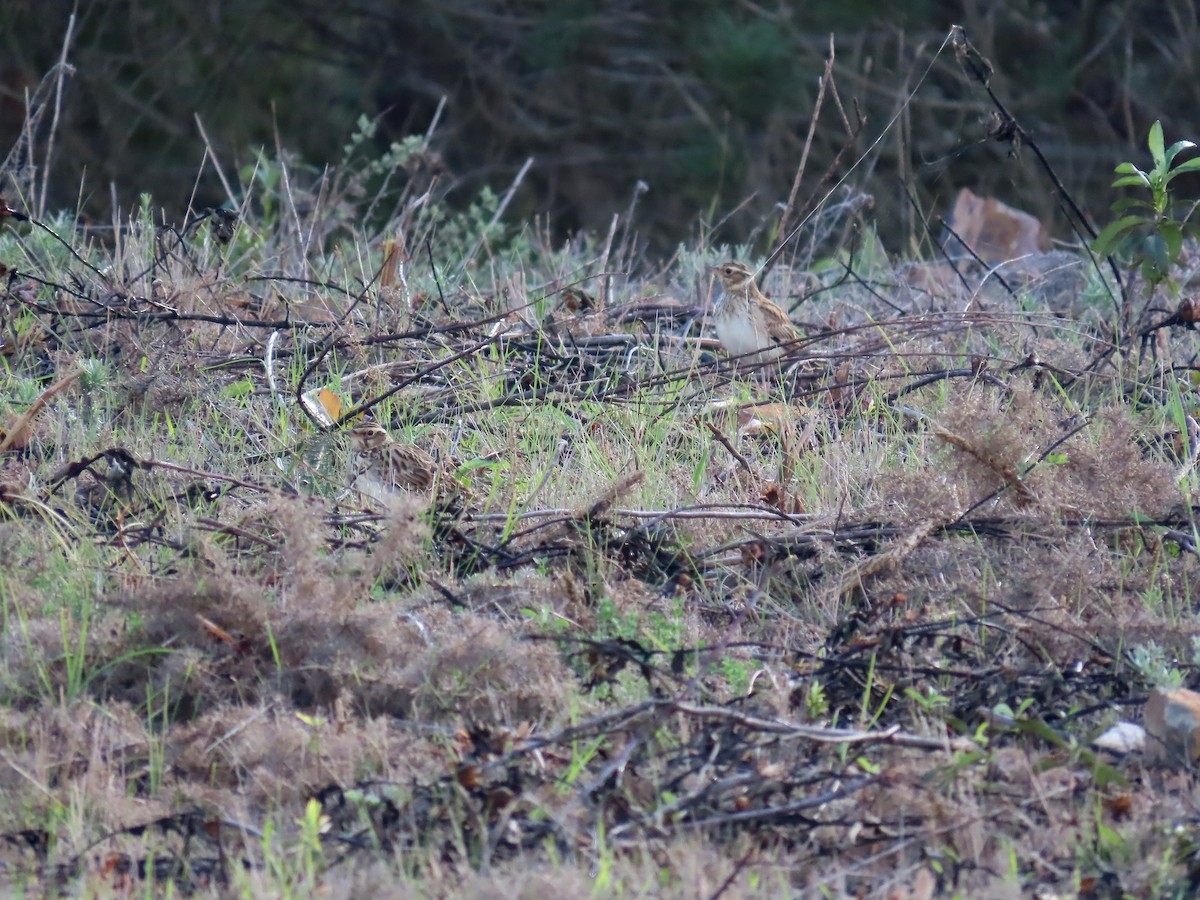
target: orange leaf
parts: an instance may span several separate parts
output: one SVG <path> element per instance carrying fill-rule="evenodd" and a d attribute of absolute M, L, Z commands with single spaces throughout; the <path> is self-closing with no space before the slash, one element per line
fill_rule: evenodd
<path fill-rule="evenodd" d="M 335 423 L 340 419 L 342 408 L 342 403 L 338 395 L 326 389 L 321 389 L 318 394 L 318 399 L 322 406 Z"/>

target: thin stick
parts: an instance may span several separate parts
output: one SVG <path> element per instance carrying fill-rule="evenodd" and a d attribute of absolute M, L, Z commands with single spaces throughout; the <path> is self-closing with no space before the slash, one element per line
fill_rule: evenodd
<path fill-rule="evenodd" d="M 38 201 L 38 219 L 44 219 L 54 141 L 60 117 L 64 79 L 64 74 L 70 70 L 67 57 L 75 26 L 78 2 L 68 20 L 59 62 L 57 66 L 55 96 L 53 117 L 47 137 L 47 145 L 43 167 L 43 176 L 42 187 Z"/>
<path fill-rule="evenodd" d="M 423 140 L 423 146 L 426 150 L 430 143 L 432 136 L 438 125 L 447 102 L 447 95 L 442 95 Z"/>
<path fill-rule="evenodd" d="M 534 157 L 528 157 L 506 192 L 491 219 L 482 231 L 471 251 L 465 256 L 458 272 L 460 276 L 481 249 L 491 229 L 498 223 L 518 188 L 534 162 Z"/>
<path fill-rule="evenodd" d="M 828 744 L 858 744 L 885 743 L 917 749 L 955 751 L 969 751 L 979 749 L 970 739 L 919 735 L 903 732 L 897 723 L 880 731 L 845 729 L 796 723 L 780 719 L 767 719 L 720 706 L 702 706 L 679 700 L 668 702 L 674 711 L 699 718 L 723 720 L 738 724 L 754 731 Z"/>
<path fill-rule="evenodd" d="M 744 456 L 740 454 L 725 435 L 711 422 L 704 422 L 706 427 L 717 441 L 721 443 L 747 473 L 753 475 L 752 469 Z"/>
<path fill-rule="evenodd" d="M 857 159 L 813 206 L 812 210 L 788 233 L 781 239 L 777 248 L 764 263 L 763 269 L 772 264 L 774 260 L 822 206 L 850 177 L 863 161 L 867 159 L 888 134 L 907 108 L 929 75 L 937 61 L 955 36 L 956 32 L 952 29 L 934 54 L 912 90 L 908 93 L 900 107 L 887 122 L 878 135 Z"/>
<path fill-rule="evenodd" d="M 35 399 L 27 411 L 17 418 L 12 428 L 0 438 L 0 452 L 7 450 L 23 436 L 31 421 L 46 404 L 49 400 L 62 391 L 80 377 L 83 373 L 82 369 L 67 376 L 47 389 Z"/>
<path fill-rule="evenodd" d="M 607 272 L 609 264 L 610 255 L 619 219 L 619 214 L 614 214 L 609 229 L 601 257 L 600 266 L 601 270 Z M 602 293 L 600 303 L 600 309 L 606 309 L 609 305 L 612 278 L 611 273 L 605 275 L 602 281 Z"/>
<path fill-rule="evenodd" d="M 232 206 L 238 207 L 235 195 L 230 183 L 227 179 L 212 147 L 212 143 L 207 134 L 199 115 L 195 113 L 194 117 L 197 127 L 204 142 L 209 156 L 212 160 L 214 168 Z M 242 208 L 243 216 L 246 209 Z M 246 203 L 250 193 L 248 191 Z"/>
<path fill-rule="evenodd" d="M 570 442 L 567 436 L 563 434 L 560 438 L 554 455 L 548 466 L 544 470 L 537 484 L 515 516 L 519 518 L 524 515 L 545 486 L 550 476 L 557 468 L 562 456 Z"/>
<path fill-rule="evenodd" d="M 824 75 L 818 81 L 818 92 L 800 161 L 797 168 L 784 212 L 780 220 L 779 233 L 785 235 L 795 208 L 795 202 L 799 187 L 805 171 L 813 139 L 823 103 L 827 85 L 832 80 L 833 52 L 833 41 L 831 36 L 830 47 L 830 56 L 826 62 Z"/>

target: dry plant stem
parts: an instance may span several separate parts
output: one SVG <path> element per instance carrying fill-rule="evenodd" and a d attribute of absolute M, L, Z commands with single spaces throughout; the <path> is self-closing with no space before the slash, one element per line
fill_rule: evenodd
<path fill-rule="evenodd" d="M 0 171 L 9 173 L 22 201 L 40 217 L 44 217 L 46 208 L 49 172 L 55 135 L 58 129 L 63 84 L 67 75 L 73 74 L 75 69 L 66 62 L 73 35 L 76 19 L 74 11 L 70 16 L 58 63 L 44 75 L 30 97 L 27 88 L 24 92 L 25 115 L 20 131 L 20 136 L 0 163 Z M 47 138 L 47 149 L 43 162 L 43 176 L 40 188 L 34 172 L 35 136 L 48 104 L 47 96 L 52 86 L 55 93 L 53 119 Z"/>
<path fill-rule="evenodd" d="M 47 137 L 47 143 L 43 166 L 42 188 L 38 200 L 38 218 L 45 218 L 48 193 L 48 184 L 55 138 L 58 128 L 62 105 L 63 86 L 68 68 L 67 57 L 73 38 L 77 15 L 73 11 L 69 17 L 56 74 L 55 97 L 52 121 Z"/>
<path fill-rule="evenodd" d="M 928 537 L 957 518 L 957 511 L 950 515 L 929 520 L 912 529 L 882 552 L 876 553 L 850 567 L 840 580 L 833 593 L 834 598 L 840 600 L 857 591 L 868 597 L 865 582 L 870 577 L 894 566 L 901 560 L 909 555 Z"/>
<path fill-rule="evenodd" d="M 1091 425 L 1091 419 L 1086 417 L 1084 421 L 1050 444 L 1027 469 L 1026 474 L 1046 459 L 1067 441 Z M 969 506 L 952 524 L 957 524 L 964 521 L 967 516 L 1008 489 L 1010 484 L 1006 483 Z"/>
<path fill-rule="evenodd" d="M 436 363 L 421 369 L 413 375 L 401 380 L 397 385 L 381 394 L 375 396 L 344 412 L 335 427 L 372 408 L 384 400 L 396 394 L 413 383 L 418 382 L 427 376 L 460 360 L 471 357 L 483 349 L 496 343 L 501 336 L 494 336 L 478 342 L 459 352 Z"/>
<path fill-rule="evenodd" d="M 1163 532 L 1162 536 L 1164 540 L 1169 540 L 1175 543 L 1181 551 L 1200 556 L 1200 548 L 1197 544 L 1195 530 L 1184 531 L 1176 529 L 1170 529 Z"/>
<path fill-rule="evenodd" d="M 1111 648 L 1105 647 L 1103 643 L 1081 629 L 1069 627 L 1059 622 L 1052 624 L 1054 628 L 1060 630 L 1100 654 L 1106 654 L 1111 652 Z M 1052 623 L 1033 614 L 1041 609 L 1026 610 L 1016 608 L 992 598 L 988 602 L 1005 613 L 1026 621 L 1048 626 Z M 1091 523 L 1081 522 L 1077 524 L 1081 527 L 1085 527 Z M 1131 521 L 1131 525 L 1138 524 Z"/>
<path fill-rule="evenodd" d="M 966 291 L 971 292 L 972 288 L 966 276 L 961 270 L 954 259 L 950 255 L 946 246 L 946 242 L 939 240 L 930 227 L 928 218 L 920 207 L 911 184 L 906 182 L 904 186 L 907 199 L 914 215 L 918 216 L 931 243 L 937 250 L 939 254 L 950 267 Z M 972 249 L 959 239 L 961 243 L 983 267 L 986 272 L 988 267 L 974 253 Z M 944 220 L 938 220 L 945 226 Z"/>
<path fill-rule="evenodd" d="M 731 219 L 746 206 L 750 204 L 757 196 L 757 191 L 746 197 L 714 224 L 711 227 L 709 235 L 710 241 L 712 235 L 720 231 L 724 224 Z"/>
<path fill-rule="evenodd" d="M 1098 233 L 1065 187 L 1038 145 L 1006 108 L 990 86 L 991 65 L 968 40 L 961 26 L 953 25 L 951 30 L 956 56 L 971 79 L 983 88 L 1000 116 L 1003 129 L 996 140 L 1006 140 L 1016 148 L 1014 138 L 1031 148 L 1054 187 L 1055 193 L 1073 228 L 1082 240 L 1085 250 L 1095 263 L 1090 246 Z M 1120 303 L 1114 295 L 1113 302 L 1119 316 L 1122 307 L 1129 308 L 1130 304 L 1125 285 L 1114 257 L 1110 255 L 1106 260 L 1121 296 Z M 1115 334 L 1115 342 L 1122 345 L 1121 334 Z M 1106 278 L 1101 280 L 1112 297 Z"/>
<path fill-rule="evenodd" d="M 294 496 L 288 492 L 258 483 L 250 482 L 220 473 L 206 471 L 178 465 L 168 462 L 149 459 L 151 460 L 137 460 L 137 466 L 148 469 L 158 468 L 217 481 L 259 492 L 279 496 Z"/>
<path fill-rule="evenodd" d="M 1019 496 L 1021 502 L 1030 502 L 1033 498 L 1028 488 L 1021 480 L 1020 474 L 1012 467 L 999 468 L 993 459 L 978 450 L 974 444 L 964 438 L 945 429 L 930 420 L 926 419 L 932 434 L 952 446 L 962 451 L 993 472 L 1001 479 L 1005 487 L 1011 487 Z"/>
<path fill-rule="evenodd" d="M 49 805 L 53 806 L 61 805 L 61 799 L 51 792 L 47 785 L 34 776 L 21 766 L 11 753 L 4 749 L 0 749 L 0 761 L 23 779 L 33 789 L 44 795 Z"/>
<path fill-rule="evenodd" d="M 560 518 L 538 524 L 522 531 L 510 534 L 504 543 L 506 547 L 520 539 L 548 528 L 556 529 L 553 533 L 561 535 L 578 529 L 579 525 L 592 522 L 605 513 L 611 505 L 631 488 L 644 480 L 644 472 L 636 471 L 629 475 L 619 478 L 610 484 L 585 506 L 574 510 L 564 510 L 565 515 Z M 532 517 L 534 513 L 527 513 L 523 511 L 515 520 L 527 516 Z M 553 465 L 547 469 L 546 475 L 554 469 Z M 560 446 L 560 451 L 565 448 L 565 440 Z M 535 492 L 541 490 L 541 482 Z"/>
<path fill-rule="evenodd" d="M 609 259 L 619 219 L 619 214 L 614 214 L 606 238 L 600 261 L 600 267 L 602 271 L 607 271 L 609 267 Z M 600 302 L 600 310 L 606 309 L 611 303 L 611 275 L 606 275 L 602 281 L 602 288 Z"/>
<path fill-rule="evenodd" d="M 418 209 L 426 205 L 434 188 L 439 182 L 439 176 L 435 175 L 422 196 L 413 199 L 405 206 L 405 199 L 409 196 L 407 191 L 401 194 L 391 216 L 386 217 L 386 221 L 396 223 L 401 234 L 412 224 L 411 215 Z M 443 94 L 440 99 L 423 138 L 420 154 L 428 153 L 433 136 L 439 124 L 447 102 L 447 95 Z M 384 197 L 396 172 L 392 171 L 387 173 L 381 186 L 367 208 L 363 216 L 364 221 L 374 221 L 377 207 Z M 407 282 L 405 274 L 401 272 L 405 290 L 407 299 Z M 403 205 L 404 213 L 400 217 L 399 210 Z"/>
<path fill-rule="evenodd" d="M 753 471 L 749 463 L 743 455 L 738 451 L 724 434 L 711 422 L 706 422 L 703 423 L 712 435 L 730 454 L 747 473 L 753 475 Z"/>
<path fill-rule="evenodd" d="M 720 519 L 736 521 L 745 520 L 767 520 L 803 524 L 806 516 L 788 514 L 774 508 L 749 504 L 698 504 L 693 506 L 662 510 L 619 508 L 613 510 L 614 515 L 659 521 L 674 519 Z M 567 518 L 576 515 L 578 511 L 570 508 L 542 508 L 529 510 L 518 516 L 510 516 L 506 513 L 481 513 L 472 515 L 472 522 L 504 522 L 512 519 Z"/>
<path fill-rule="evenodd" d="M 452 356 L 423 369 L 385 393 L 362 403 L 356 407 L 343 411 L 341 418 L 331 427 L 323 423 L 307 407 L 304 401 L 305 384 L 329 354 L 341 344 L 337 341 L 326 340 L 323 347 L 298 379 L 294 394 L 297 404 L 314 425 L 324 432 L 337 428 L 354 417 L 424 377 L 501 340 L 504 335 L 496 335 L 479 342 Z M 468 325 L 460 324 L 437 330 L 424 329 L 397 335 L 389 335 L 360 341 L 366 346 L 410 338 L 427 338 L 432 334 L 451 334 L 504 319 L 507 314 L 499 314 Z"/>
<path fill-rule="evenodd" d="M 546 484 L 552 472 L 556 470 L 564 452 L 569 444 L 567 436 L 562 436 L 559 440 L 553 457 L 543 472 L 536 486 L 518 512 L 515 518 L 520 519 L 534 502 Z"/>
<path fill-rule="evenodd" d="M 835 45 L 834 36 L 831 32 L 829 44 L 829 56 L 826 67 L 828 75 L 829 90 L 848 137 L 856 138 L 861 129 L 864 120 L 856 98 L 854 98 L 857 125 L 852 126 L 839 94 L 836 80 L 832 75 L 832 65 L 835 58 Z"/>
<path fill-rule="evenodd" d="M 992 265 L 983 260 L 969 243 L 960 236 L 949 224 L 944 217 L 939 216 L 936 220 L 940 227 L 944 229 L 965 250 L 987 275 L 994 277 L 1010 296 L 1016 297 L 1016 293 L 999 272 L 999 265 Z M 944 242 L 940 241 L 935 241 L 942 255 L 963 281 L 964 287 L 970 288 L 949 255 Z M 934 236 L 927 222 L 922 219 L 927 235 Z M 910 201 L 914 198 L 909 190 Z"/>
<path fill-rule="evenodd" d="M 867 159 L 888 134 L 910 105 L 911 101 L 927 78 L 946 47 L 950 45 L 955 34 L 952 27 L 911 91 L 907 92 L 900 107 L 889 120 L 876 138 L 871 143 L 846 170 L 842 175 L 816 202 L 811 204 L 811 209 L 791 231 L 781 238 L 780 243 L 765 262 L 763 268 L 773 264 L 774 260 L 815 214 L 851 176 L 863 161 Z M 843 147 L 827 171 L 826 181 L 841 163 L 842 154 L 851 145 L 852 141 Z"/>
<path fill-rule="evenodd" d="M 301 276 L 306 275 L 304 261 L 309 258 L 309 245 L 315 223 L 320 217 L 322 199 L 324 192 L 325 179 L 322 179 L 322 187 L 314 201 L 314 214 L 309 232 L 305 234 L 300 218 L 291 181 L 291 173 L 281 142 L 281 138 L 276 127 L 274 131 L 277 158 L 280 162 L 278 166 L 283 192 L 285 215 L 290 215 L 299 246 L 295 255 L 300 268 L 295 274 Z"/>
<path fill-rule="evenodd" d="M 871 871 L 872 866 L 907 851 L 916 846 L 940 841 L 947 836 L 963 832 L 967 829 L 988 822 L 988 817 L 985 813 L 960 818 L 950 824 L 935 828 L 927 827 L 912 836 L 896 841 L 885 849 L 862 858 L 853 864 L 839 866 L 835 875 L 822 877 L 820 884 L 828 886 L 830 895 L 837 896 L 836 887 L 845 884 L 847 874 L 855 874 Z M 939 895 L 933 892 L 923 894 L 915 893 L 892 894 L 888 896 L 906 896 L 910 898 L 927 897 L 931 898 Z M 821 885 L 814 883 L 808 886 L 815 890 Z"/>
<path fill-rule="evenodd" d="M 842 783 L 837 787 L 806 799 L 780 805 L 729 813 L 698 820 L 681 822 L 680 829 L 692 830 L 727 824 L 765 819 L 783 818 L 793 813 L 824 806 L 858 791 L 877 781 L 874 776 L 862 776 Z"/>
<path fill-rule="evenodd" d="M 758 851 L 752 847 L 739 859 L 730 873 L 714 893 L 707 900 L 719 900 L 733 885 L 744 870 L 752 861 L 758 858 Z"/>
<path fill-rule="evenodd" d="M 499 221 L 534 162 L 534 157 L 529 157 L 525 161 L 499 203 L 497 209 L 488 224 L 481 232 L 479 237 L 469 252 L 465 255 L 459 268 L 457 277 L 461 277 L 474 258 L 482 247 L 488 235 Z"/>
<path fill-rule="evenodd" d="M 285 320 L 267 320 L 241 319 L 235 316 L 192 313 L 182 313 L 172 308 L 157 304 L 145 297 L 121 297 L 120 300 L 134 300 L 156 306 L 165 312 L 149 313 L 130 309 L 124 305 L 120 308 L 105 306 L 90 296 L 79 294 L 58 283 L 14 270 L 14 272 L 37 283 L 93 304 L 98 308 L 96 312 L 83 313 L 79 312 L 65 313 L 60 310 L 53 310 L 41 304 L 23 301 L 26 307 L 61 318 L 77 318 L 87 320 L 106 319 L 116 321 L 136 321 L 143 324 L 152 324 L 162 322 L 201 322 L 246 328 L 287 329 L 299 324 L 318 324 Z M 62 240 L 53 230 L 33 219 L 28 219 L 31 223 L 54 236 L 58 240 Z M 103 276 L 90 262 L 80 260 L 90 269 Z"/>
<path fill-rule="evenodd" d="M 909 104 L 903 103 L 899 110 L 898 126 L 895 131 L 895 156 L 897 163 L 897 178 L 901 184 L 909 184 L 913 181 L 911 151 L 914 145 L 911 132 L 911 114 Z M 902 230 L 908 246 L 916 246 L 916 235 L 911 209 L 901 206 L 901 214 L 903 223 Z M 909 67 L 904 74 L 904 81 L 900 86 L 901 95 L 908 96 L 908 80 L 913 73 Z M 905 49 L 902 45 L 898 50 L 900 57 L 904 57 Z M 900 39 L 903 45 L 906 36 L 902 35 Z"/>
<path fill-rule="evenodd" d="M 618 267 L 624 270 L 630 267 L 636 243 L 636 233 L 633 229 L 634 216 L 640 197 L 649 190 L 649 184 L 639 179 L 636 183 L 627 209 L 624 218 L 624 227 L 621 241 L 616 256 Z"/>
<path fill-rule="evenodd" d="M 860 118 L 859 123 L 839 150 L 815 186 L 813 196 L 817 193 L 833 178 L 835 173 L 841 168 L 844 156 L 854 145 L 866 121 Z M 774 267 L 787 243 L 798 233 L 803 223 L 791 232 L 786 240 L 781 242 L 768 258 L 763 267 L 764 274 Z M 805 222 L 817 211 L 822 208 L 833 192 L 833 189 L 822 197 L 814 206 L 811 194 L 809 202 L 804 208 L 808 211 L 805 217 Z M 835 189 L 841 184 L 841 180 Z"/>
<path fill-rule="evenodd" d="M 604 713 L 548 736 L 529 741 L 521 747 L 482 764 L 486 768 L 502 768 L 518 758 L 544 748 L 615 731 L 629 731 L 645 717 L 680 714 L 699 719 L 733 722 L 752 731 L 826 744 L 890 744 L 923 750 L 953 752 L 971 752 L 979 748 L 967 738 L 930 737 L 906 733 L 895 725 L 881 731 L 865 731 L 798 724 L 780 719 L 767 719 L 724 707 L 699 705 L 672 698 L 645 701 L 615 713 Z"/>
<path fill-rule="evenodd" d="M 0 452 L 4 452 L 16 443 L 25 432 L 31 422 L 48 401 L 68 387 L 83 374 L 82 370 L 77 370 L 46 390 L 35 399 L 26 412 L 19 416 L 8 431 L 0 439 Z"/>
<path fill-rule="evenodd" d="M 799 448 L 812 445 L 815 440 L 815 427 L 810 418 L 805 430 L 798 441 L 794 440 L 795 436 L 794 429 L 789 426 L 783 427 L 778 433 L 780 456 L 777 479 L 778 484 L 785 490 L 798 478 L 800 458 Z"/>
<path fill-rule="evenodd" d="M 170 226 L 166 226 L 176 239 L 175 247 L 170 249 L 163 248 L 161 255 L 157 254 L 152 263 L 152 268 L 158 266 L 171 256 L 172 251 L 183 246 L 184 237 L 187 233 L 197 223 L 196 208 L 196 199 L 203 178 L 206 165 L 210 158 L 210 148 L 206 146 L 203 151 L 193 181 L 193 185 L 185 208 L 183 225 L 177 229 Z M 199 274 L 199 267 L 192 263 L 192 258 L 188 256 L 191 270 L 193 274 Z"/>
<path fill-rule="evenodd" d="M 206 531 L 238 537 L 259 545 L 268 550 L 278 551 L 281 545 L 240 527 L 227 523 L 223 523 L 203 517 L 198 517 L 195 521 L 195 525 Z"/>
<path fill-rule="evenodd" d="M 799 187 L 805 171 L 815 131 L 819 120 L 827 86 L 832 80 L 832 69 L 834 61 L 834 42 L 831 34 L 830 41 L 830 54 L 826 61 L 824 74 L 818 81 L 818 92 L 801 156 L 793 181 L 784 211 L 779 223 L 779 234 L 788 235 L 787 229 L 795 209 L 795 202 Z M 764 266 L 765 272 L 770 270 Z"/>
<path fill-rule="evenodd" d="M 590 503 L 585 512 L 577 513 L 575 517 L 593 519 L 604 514 L 611 505 L 631 488 L 642 482 L 645 474 L 641 471 L 634 471 L 629 475 L 618 479 L 604 490 L 601 494 Z"/>
<path fill-rule="evenodd" d="M 276 706 L 275 702 L 268 702 L 228 730 L 206 747 L 204 751 L 205 755 L 209 755 L 254 722 L 272 713 Z"/>
<path fill-rule="evenodd" d="M 99 278 L 103 280 L 105 276 L 103 272 L 79 253 L 76 249 L 55 231 L 36 217 L 30 217 L 14 211 L 12 215 L 18 221 L 25 221 L 47 233 L 65 248 L 78 262 L 86 267 Z M 34 275 L 22 272 L 21 277 L 29 278 L 39 283 L 79 298 L 93 302 L 91 297 L 75 292 L 52 282 L 46 281 Z M 19 274 L 13 269 L 12 276 Z"/>
<path fill-rule="evenodd" d="M 203 122 L 197 112 L 194 117 L 198 131 L 205 145 L 208 156 L 212 161 L 215 170 L 225 192 L 228 200 L 232 205 L 237 205 L 236 194 L 225 174 L 213 149 L 213 145 L 205 129 Z M 249 203 L 251 194 L 247 192 L 244 203 Z M 245 207 L 241 210 L 244 216 Z"/>
<path fill-rule="evenodd" d="M 1022 144 L 1030 146 L 1052 182 L 1057 195 L 1068 205 L 1075 221 L 1085 229 L 1089 237 L 1095 239 L 1097 233 L 1087 217 L 1074 201 L 1050 164 L 1031 137 L 1020 125 L 990 87 L 991 66 L 966 37 L 962 26 L 954 25 L 951 30 L 957 56 L 974 81 L 982 87 L 1001 116 L 1005 124 L 1012 128 Z M 971 53 L 986 65 L 986 69 L 982 68 L 971 57 Z"/>

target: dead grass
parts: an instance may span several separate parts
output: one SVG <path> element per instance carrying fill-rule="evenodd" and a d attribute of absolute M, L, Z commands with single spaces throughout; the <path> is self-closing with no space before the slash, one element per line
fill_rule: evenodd
<path fill-rule="evenodd" d="M 557 896 L 1022 896 L 1038 890 L 1183 894 L 1192 882 L 1198 851 L 1174 826 L 1192 820 L 1190 782 L 1089 748 L 1101 727 L 1135 714 L 1152 678 L 1129 665 L 1129 648 L 1154 641 L 1191 681 L 1196 579 L 1187 434 L 1177 435 L 1189 386 L 1108 358 L 1090 369 L 1102 322 L 1054 319 L 1063 302 L 988 294 L 988 310 L 967 313 L 959 288 L 917 293 L 895 274 L 891 298 L 847 280 L 805 302 L 802 317 L 819 329 L 801 366 L 767 382 L 733 374 L 704 336 L 697 250 L 652 282 L 625 275 L 605 286 L 585 261 L 531 237 L 497 246 L 465 279 L 438 282 L 414 263 L 404 284 L 371 284 L 380 243 L 301 245 L 295 223 L 250 218 L 227 246 L 200 228 L 179 241 L 139 220 L 121 225 L 119 242 L 71 234 L 85 265 L 39 231 L 1 233 L 4 384 L 0 428 L 8 428 L 41 392 L 84 368 L 0 462 L 0 692 L 0 785 L 8 887 L 116 893 L 170 880 L 181 890 L 252 895 Z M 376 510 L 345 494 L 344 445 L 297 398 L 324 385 L 349 406 L 376 400 L 376 417 L 456 468 L 463 496 L 433 508 L 416 497 Z M 746 433 L 730 400 L 783 402 L 787 422 Z M 553 308 L 565 285 L 582 277 L 591 307 Z M 1196 357 L 1192 332 L 1167 340 L 1176 363 Z M 128 483 L 110 467 L 117 447 L 136 461 Z M 1018 367 L 1032 344 L 1053 369 Z M 771 286 L 805 283 L 798 272 L 776 269 Z"/>

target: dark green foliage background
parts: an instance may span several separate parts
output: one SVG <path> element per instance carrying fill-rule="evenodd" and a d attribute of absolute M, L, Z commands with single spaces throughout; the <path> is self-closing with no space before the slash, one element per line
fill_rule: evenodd
<path fill-rule="evenodd" d="M 994 88 L 1048 153 L 1069 188 L 1093 215 L 1106 216 L 1112 166 L 1121 159 L 1142 159 L 1148 124 L 1162 117 L 1168 140 L 1200 137 L 1197 14 L 1192 3 L 1175 0 L 882 3 L 863 0 L 753 4 L 713 0 L 593 3 L 582 0 L 356 0 L 350 3 L 256 0 L 85 0 L 81 3 L 52 181 L 59 206 L 73 206 L 83 180 L 85 208 L 96 217 L 111 214 L 110 181 L 125 206 L 147 191 L 172 215 L 185 208 L 204 149 L 194 117 L 199 115 L 225 167 L 251 160 L 256 149 L 281 147 L 317 167 L 337 159 L 360 113 L 381 117 L 380 145 L 426 129 L 442 95 L 449 100 L 435 143 L 457 185 L 450 199 L 465 204 L 484 184 L 503 189 L 528 155 L 537 161 L 513 208 L 513 217 L 548 211 L 555 229 L 604 228 L 642 179 L 651 187 L 639 210 L 639 227 L 661 248 L 694 237 L 696 221 L 720 216 L 751 197 L 716 238 L 744 238 L 786 198 L 807 132 L 831 32 L 837 36 L 837 87 L 847 110 L 856 98 L 869 119 L 852 160 L 880 133 L 956 22 L 995 67 Z M 1005 147 L 984 139 L 981 119 L 991 108 L 946 50 L 899 123 L 851 179 L 874 196 L 882 229 L 901 242 L 917 232 L 902 183 L 911 181 L 926 208 L 940 212 L 960 185 L 996 194 L 1042 216 L 1063 234 L 1048 185 L 1027 156 L 1010 161 Z M 8 0 L 0 6 L 0 153 L 19 135 L 22 98 L 59 57 L 70 0 Z M 827 98 L 800 197 L 805 200 L 846 138 L 839 116 Z M 210 169 L 199 185 L 200 206 L 226 199 Z"/>

